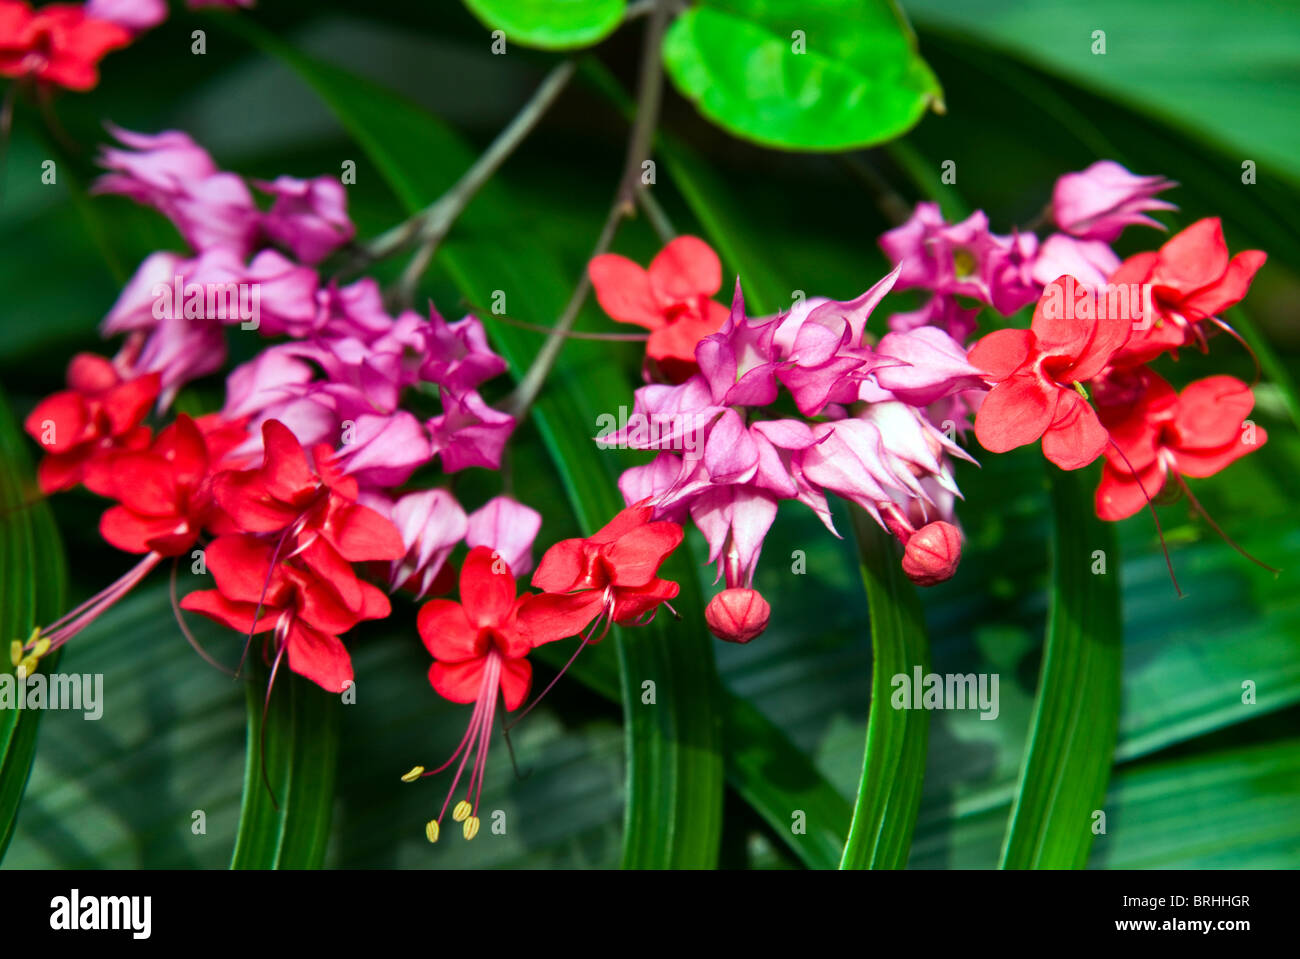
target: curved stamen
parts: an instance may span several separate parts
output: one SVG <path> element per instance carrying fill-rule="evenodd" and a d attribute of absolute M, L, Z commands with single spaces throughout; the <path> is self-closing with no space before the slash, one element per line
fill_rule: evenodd
<path fill-rule="evenodd" d="M 1179 599 L 1185 596 L 1178 583 L 1161 525 L 1153 503 L 1138 474 L 1120 447 L 1108 435 L 1108 442 L 1116 451 L 1124 461 L 1143 495 L 1153 519 L 1169 573 Z"/>
<path fill-rule="evenodd" d="M 1229 537 L 1226 533 L 1217 523 L 1194 495 L 1182 476 L 1176 472 L 1171 471 L 1173 476 L 1192 506 L 1198 511 L 1211 527 L 1227 544 L 1244 557 L 1262 568 L 1276 575 L 1280 573 L 1279 569 L 1272 567 L 1255 557 Z"/>

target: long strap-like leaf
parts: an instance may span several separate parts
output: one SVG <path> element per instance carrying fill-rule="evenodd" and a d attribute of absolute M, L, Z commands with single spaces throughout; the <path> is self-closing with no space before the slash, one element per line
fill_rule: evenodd
<path fill-rule="evenodd" d="M 44 502 L 29 503 L 37 494 L 31 478 L 25 438 L 18 429 L 0 392 L 0 650 L 0 675 L 7 683 L 16 683 L 15 669 L 10 663 L 9 646 L 12 639 L 26 639 L 35 625 L 57 619 L 64 601 L 66 570 L 61 542 L 48 506 Z M 17 708 L 16 685 L 10 688 L 13 700 L 0 710 L 0 860 L 9 845 L 33 760 L 38 726 L 43 710 Z M 42 659 L 40 669 L 47 674 L 57 666 L 59 656 L 57 652 Z"/>
<path fill-rule="evenodd" d="M 1065 472 L 1048 465 L 1054 521 L 1050 602 L 1045 649 L 1029 738 L 1001 858 L 1003 868 L 1084 868 L 1097 832 L 1104 828 L 1103 804 L 1116 740 L 1121 697 L 1122 625 L 1120 614 L 1119 553 L 1113 525 L 1095 517 L 1089 470 Z"/>
<path fill-rule="evenodd" d="M 929 653 L 921 606 L 915 588 L 904 576 L 891 538 L 859 507 L 851 509 L 869 608 L 873 657 L 871 699 L 862 776 L 851 823 L 840 864 L 841 868 L 905 868 L 918 813 L 925 766 L 929 715 L 924 709 L 914 708 L 911 694 L 900 704 L 894 701 L 901 688 L 893 680 L 904 676 L 903 692 L 909 692 L 920 676 L 928 673 Z"/>
<path fill-rule="evenodd" d="M 232 869 L 319 868 L 323 862 L 330 834 L 339 737 L 339 715 L 344 707 L 339 697 L 332 696 L 307 680 L 282 669 L 265 715 L 265 779 L 262 758 L 262 730 L 267 668 L 251 654 L 252 677 L 247 687 L 247 744 L 244 787 L 238 831 L 231 863 Z"/>

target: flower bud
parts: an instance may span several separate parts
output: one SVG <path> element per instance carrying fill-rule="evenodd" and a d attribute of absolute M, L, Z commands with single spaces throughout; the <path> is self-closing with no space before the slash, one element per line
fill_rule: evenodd
<path fill-rule="evenodd" d="M 710 631 L 718 638 L 728 642 L 747 643 L 763 632 L 767 627 L 770 617 L 770 605 L 756 590 L 744 588 L 727 588 L 714 597 L 706 607 L 705 618 Z"/>
<path fill-rule="evenodd" d="M 960 560 L 962 543 L 961 533 L 951 524 L 943 521 L 934 521 L 924 526 L 911 536 L 907 542 L 902 563 L 903 570 L 910 580 L 919 586 L 932 586 L 949 579 L 955 572 Z"/>

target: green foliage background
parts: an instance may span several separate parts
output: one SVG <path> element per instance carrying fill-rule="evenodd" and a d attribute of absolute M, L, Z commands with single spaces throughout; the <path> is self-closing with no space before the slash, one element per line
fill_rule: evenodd
<path fill-rule="evenodd" d="M 1110 3 L 1084 17 L 1052 2 L 959 4 L 920 0 L 905 4 L 947 104 L 899 140 L 865 154 L 775 153 L 718 131 L 675 92 L 666 95 L 655 193 L 679 231 L 705 235 L 767 311 L 788 303 L 794 290 L 849 299 L 886 270 L 874 239 L 889 226 L 874 195 L 882 180 L 909 202 L 934 195 L 951 217 L 982 207 L 998 232 L 1034 219 L 1058 175 L 1106 157 L 1181 181 L 1171 226 L 1222 215 L 1231 248 L 1262 247 L 1271 258 L 1233 322 L 1248 330 L 1267 367 L 1256 411 L 1269 445 L 1195 489 L 1215 517 L 1250 551 L 1285 570 L 1279 579 L 1243 561 L 1180 503 L 1161 512 L 1187 599 L 1176 600 L 1147 517 L 1118 526 L 1123 675 L 1115 701 L 1077 719 L 1102 729 L 1118 711 L 1116 759 L 1104 805 L 1108 828 L 1082 853 L 1090 867 L 1300 866 L 1300 595 L 1291 584 L 1300 551 L 1296 512 L 1300 235 L 1300 160 L 1294 147 L 1300 14 L 1288 4 L 1187 2 L 1171 31 L 1157 4 Z M 483 804 L 507 812 L 507 835 L 427 845 L 422 825 L 443 798 L 438 785 L 404 786 L 397 777 L 414 763 L 438 759 L 459 741 L 467 713 L 433 694 L 409 603 L 388 621 L 354 634 L 358 703 L 341 710 L 332 806 L 324 865 L 413 867 L 604 867 L 625 864 L 775 867 L 837 864 L 861 776 L 873 663 L 866 600 L 852 538 L 835 541 L 798 505 L 785 504 L 767 541 L 756 584 L 773 603 L 772 628 L 750 647 L 728 647 L 671 626 L 597 650 L 513 736 L 526 778 L 516 779 L 498 742 L 489 765 Z M 75 152 L 47 133 L 36 112 L 20 108 L 6 162 L 0 246 L 0 380 L 17 417 L 58 386 L 72 351 L 101 348 L 94 329 L 140 258 L 180 242 L 163 218 L 119 198 L 85 197 L 104 120 L 139 130 L 185 128 L 227 168 L 254 177 L 332 173 L 352 159 L 359 171 L 348 201 L 362 237 L 375 235 L 436 195 L 500 129 L 557 56 L 516 47 L 493 57 L 487 27 L 457 4 L 263 2 L 253 17 L 287 48 L 331 65 L 306 84 L 302 64 L 221 18 L 181 15 L 105 62 L 101 86 L 89 95 L 60 97 L 55 108 Z M 246 760 L 244 690 L 194 656 L 173 625 L 164 581 L 140 590 L 68 647 L 60 670 L 105 674 L 106 710 L 98 723 L 68 712 L 47 714 L 5 867 L 225 867 L 236 845 Z M 997 866 L 1030 731 L 1052 585 L 1048 573 L 1052 502 L 1038 451 L 1022 450 L 959 469 L 968 551 L 955 580 L 921 594 L 933 670 L 1001 674 L 1001 714 L 989 723 L 973 712 L 931 713 L 911 867 Z M 600 46 L 558 106 L 455 228 L 421 290 L 456 317 L 504 288 L 512 317 L 550 325 L 582 270 L 619 176 L 627 123 L 611 88 L 632 89 L 642 29 L 627 25 Z M 596 413 L 630 401 L 639 363 L 637 345 L 571 343 L 534 418 L 516 436 L 506 474 L 466 477 L 471 506 L 506 487 L 545 515 L 539 547 L 604 521 L 612 453 L 555 468 L 546 447 L 587 433 Z M 75 493 L 49 503 L 66 551 L 69 599 L 87 597 L 130 564 L 94 534 L 100 502 Z M 675 679 L 688 708 L 633 732 L 633 742 L 659 744 L 630 791 L 618 659 Z M 61 574 L 47 520 L 38 512 L 27 530 L 5 521 L 5 571 L 30 568 L 44 620 Z M 1250 359 L 1224 338 L 1208 357 L 1179 360 L 1178 381 L 1223 370 L 1250 379 Z M 624 835 L 667 798 L 689 835 L 656 837 L 630 857 Z M 517 372 L 540 343 L 533 334 L 491 325 L 488 332 Z M 660 244 L 639 218 L 622 227 L 615 249 L 645 263 Z M 5 595 L 4 625 L 16 634 L 30 627 L 32 600 Z M 240 639 L 195 621 L 208 648 L 233 662 Z M 220 402 L 215 377 L 184 398 L 204 410 Z M 713 589 L 700 539 L 691 535 L 701 595 Z M 1155 246 L 1155 232 L 1129 230 L 1121 253 Z M 34 451 L 8 438 L 3 449 L 11 472 Z M 207 54 L 190 54 L 190 29 L 207 28 Z M 1088 54 L 1092 29 L 1107 30 L 1107 54 Z M 58 184 L 41 185 L 41 161 L 57 159 Z M 611 328 L 589 303 L 579 328 Z M 941 161 L 956 162 L 956 186 L 937 182 Z M 807 836 L 788 829 L 796 809 L 809 814 Z M 385 132 L 378 151 L 357 132 L 372 125 Z M 1242 161 L 1257 161 L 1258 183 L 1242 185 Z M 191 832 L 194 810 L 206 813 L 206 834 Z M 807 574 L 792 573 L 794 551 L 806 554 Z M 1241 703 L 1245 681 L 1258 690 L 1254 706 Z M 237 362 L 257 344 L 232 343 Z"/>

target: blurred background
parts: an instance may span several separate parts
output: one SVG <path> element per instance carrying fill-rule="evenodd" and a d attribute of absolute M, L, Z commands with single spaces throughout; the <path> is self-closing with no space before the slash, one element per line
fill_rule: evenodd
<path fill-rule="evenodd" d="M 936 197 L 951 220 L 982 208 L 1000 234 L 1037 217 L 1057 177 L 1103 158 L 1179 181 L 1170 228 L 1220 215 L 1232 250 L 1263 248 L 1270 256 L 1245 303 L 1226 317 L 1252 326 L 1265 369 L 1255 416 L 1271 437 L 1263 449 L 1195 488 L 1203 504 L 1244 548 L 1284 571 L 1279 579 L 1243 560 L 1181 502 L 1162 508 L 1162 521 L 1186 599 L 1176 598 L 1148 515 L 1122 522 L 1124 693 L 1106 833 L 1094 843 L 1090 867 L 1293 867 L 1300 864 L 1300 526 L 1296 509 L 1300 359 L 1300 8 L 1290 3 L 1187 1 L 1181 3 L 903 0 L 947 106 L 883 148 L 831 154 L 769 150 L 719 130 L 667 84 L 655 195 L 679 232 L 722 235 L 723 270 L 770 312 L 800 291 L 849 300 L 887 271 L 875 238 L 892 224 L 881 209 Z M 315 176 L 358 163 L 348 207 L 364 239 L 403 219 L 402 202 L 324 100 L 283 58 L 222 18 L 176 11 L 168 22 L 104 61 L 96 90 L 55 99 L 56 133 L 33 108 L 19 105 L 5 165 L 0 259 L 0 381 L 17 418 L 59 386 L 73 351 L 104 350 L 95 329 L 141 258 L 181 242 L 164 218 L 120 198 L 86 196 L 105 121 L 142 132 L 185 129 L 226 168 L 250 177 Z M 91 724 L 74 712 L 45 715 L 30 783 L 5 867 L 223 867 L 230 859 L 243 783 L 245 706 L 241 688 L 200 661 L 177 633 L 162 576 L 70 645 L 60 669 L 105 674 L 105 718 Z M 400 773 L 451 752 L 468 713 L 433 694 L 409 603 L 388 621 L 354 633 L 358 702 L 344 714 L 328 865 L 376 867 L 608 867 L 619 863 L 624 810 L 622 708 L 567 680 L 513 734 L 524 778 L 514 777 L 505 749 L 495 748 L 482 800 L 513 823 L 505 837 L 429 847 L 422 830 L 443 789 L 402 787 Z M 977 712 L 934 712 L 922 803 L 910 864 L 918 869 L 995 866 L 1022 756 L 1037 680 L 1045 616 L 1049 520 L 1041 455 L 1032 447 L 957 468 L 968 548 L 956 579 L 923 593 L 935 672 L 999 672 L 1001 717 L 984 723 Z M 634 89 L 643 27 L 628 24 L 588 54 L 578 78 L 446 241 L 451 260 L 483 264 L 469 285 L 438 257 L 421 290 L 451 319 L 507 288 L 512 316 L 548 325 L 584 267 L 619 177 L 628 127 L 614 91 Z M 785 503 L 767 540 L 755 585 L 773 602 L 772 628 L 749 647 L 714 644 L 722 681 L 784 731 L 850 804 L 860 777 L 871 665 L 866 606 L 851 541 L 834 540 L 799 504 Z M 262 0 L 249 17 L 286 46 L 403 96 L 480 151 L 527 100 L 558 55 L 517 48 L 493 56 L 489 31 L 457 2 Z M 543 512 L 542 546 L 577 530 L 533 425 L 516 434 L 507 473 L 467 476 L 466 508 L 512 484 L 512 493 Z M 77 492 L 51 501 L 67 554 L 73 602 L 93 593 L 131 564 L 96 536 L 100 500 Z M 720 864 L 735 867 L 799 867 L 782 837 L 728 790 Z M 1177 382 L 1220 371 L 1251 379 L 1250 356 L 1223 337 L 1209 356 L 1179 359 Z M 639 378 L 639 345 L 571 343 L 573 356 L 622 367 L 629 405 Z M 644 264 L 661 245 L 642 217 L 623 226 L 614 249 Z M 240 638 L 195 621 L 207 647 L 229 662 L 238 656 Z M 209 377 L 183 400 L 200 411 L 220 405 L 221 379 Z M 1159 245 L 1160 235 L 1133 228 L 1117 244 L 1122 256 Z M 614 326 L 590 303 L 578 326 L 607 331 Z M 406 148 L 427 150 L 431 167 L 447 159 L 412 129 Z M 58 183 L 43 186 L 38 172 L 44 159 L 58 160 Z M 207 30 L 206 54 L 192 55 L 190 32 Z M 945 160 L 956 162 L 956 184 L 938 182 Z M 1106 31 L 1106 54 L 1091 53 L 1093 30 Z M 206 812 L 206 835 L 190 830 L 196 809 Z M 795 550 L 807 555 L 806 574 L 791 572 Z M 1256 183 L 1242 183 L 1243 162 L 1256 163 Z M 1244 682 L 1255 683 L 1256 702 L 1242 704 Z M 391 280 L 401 262 L 374 271 Z"/>

